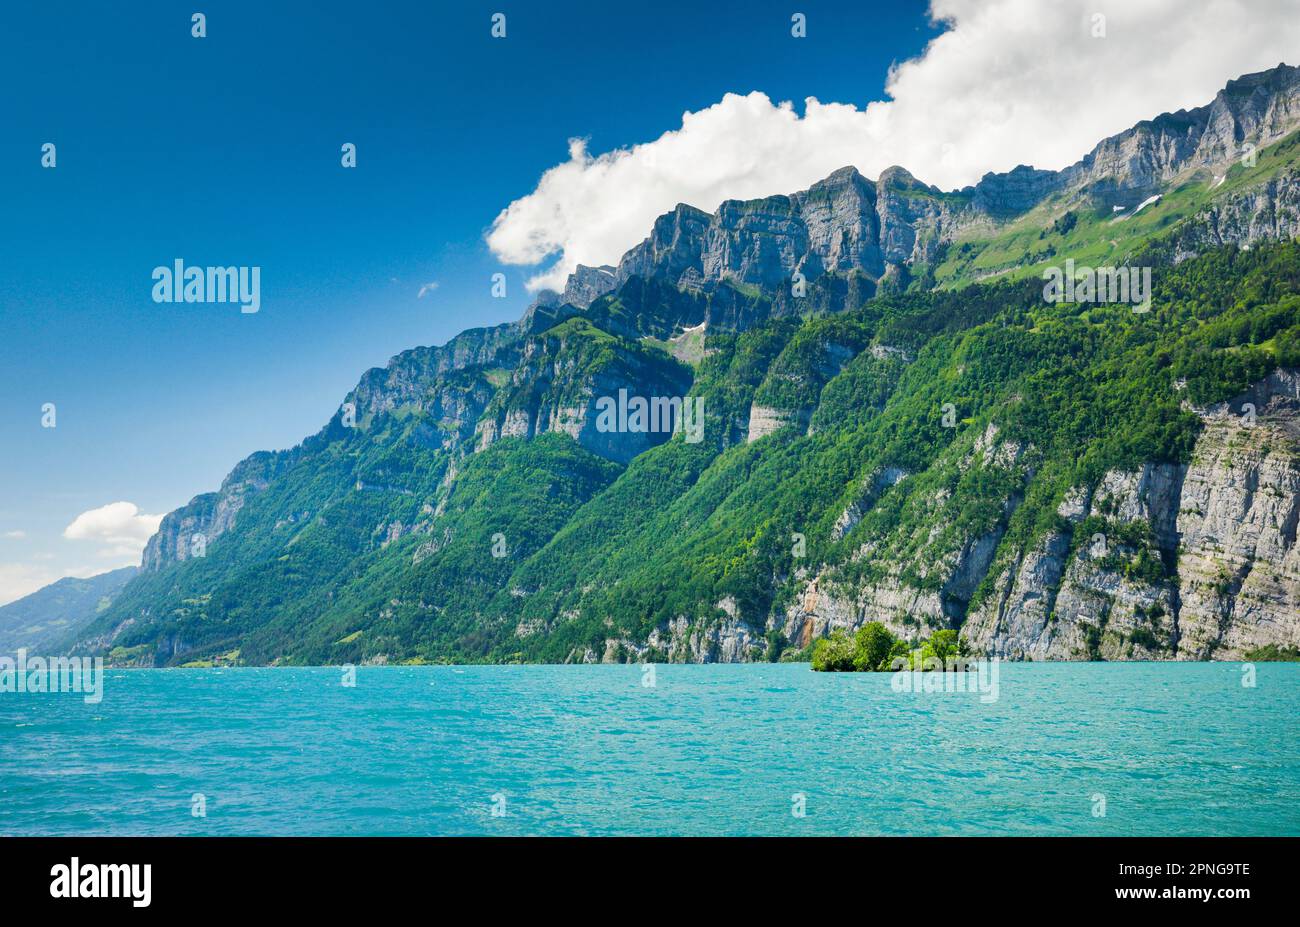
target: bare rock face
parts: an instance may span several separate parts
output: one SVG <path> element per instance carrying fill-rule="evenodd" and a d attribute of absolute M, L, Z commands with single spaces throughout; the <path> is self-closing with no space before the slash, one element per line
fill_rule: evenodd
<path fill-rule="evenodd" d="M 916 493 L 906 504 L 929 507 L 920 523 L 932 526 L 929 538 L 872 538 L 859 553 L 879 567 L 864 584 L 845 583 L 829 572 L 813 578 L 793 605 L 770 621 L 793 645 L 803 647 L 839 628 L 852 631 L 868 621 L 880 621 L 905 639 L 935 627 L 957 627 L 973 653 L 1032 660 L 1239 659 L 1264 645 L 1297 646 L 1300 634 L 1300 372 L 1281 369 L 1237 399 L 1200 412 L 1205 423 L 1189 465 L 1151 462 L 1133 471 L 1109 471 L 1094 485 L 1070 489 L 1057 507 L 1064 527 L 1046 532 L 1028 551 L 1009 550 L 998 529 L 960 536 L 946 530 L 946 508 L 959 500 Z M 992 425 L 966 452 L 962 467 L 995 467 L 1033 479 L 1025 448 L 1004 440 Z M 832 529 L 836 539 L 848 536 L 892 478 L 868 479 Z"/>
<path fill-rule="evenodd" d="M 543 302 L 569 302 L 582 308 L 635 277 L 660 279 L 690 291 L 708 290 L 724 281 L 780 291 L 799 273 L 810 283 L 827 274 L 860 275 L 875 283 L 907 281 L 911 267 L 933 263 L 957 236 L 970 228 L 992 228 L 1057 194 L 1102 205 L 1132 207 L 1190 172 L 1208 170 L 1221 174 L 1250 150 L 1274 143 L 1300 126 L 1300 68 L 1283 66 L 1230 81 L 1212 102 L 1194 109 L 1159 115 L 1103 141 L 1076 163 L 1057 172 L 1020 165 L 1010 172 L 986 175 L 976 186 L 948 193 L 922 183 L 901 167 L 889 167 L 873 183 L 852 167 L 841 168 L 803 192 L 748 201 L 726 200 L 713 215 L 683 203 L 657 220 L 648 238 L 627 252 L 615 269 L 578 267 L 562 295 L 543 296 Z M 1297 233 L 1296 184 L 1292 177 L 1215 207 L 1189 230 L 1188 253 L 1221 243 L 1288 238 Z"/>
<path fill-rule="evenodd" d="M 806 228 L 809 250 L 817 256 L 816 264 L 828 272 L 846 273 L 858 269 L 875 279 L 884 273 L 884 256 L 881 249 L 880 218 L 877 206 L 877 187 L 852 168 L 842 168 L 797 197 L 800 216 Z"/>
<path fill-rule="evenodd" d="M 1180 629 L 1179 654 L 1189 659 L 1239 658 L 1249 650 L 1267 644 L 1300 644 L 1300 549 L 1297 545 L 1297 525 L 1300 520 L 1300 373 L 1280 370 L 1249 395 L 1257 409 L 1254 425 L 1243 419 L 1239 400 L 1207 412 L 1205 428 L 1186 478 L 1177 520 L 1181 543 L 1179 562 Z"/>
<path fill-rule="evenodd" d="M 615 289 L 617 284 L 616 268 L 607 265 L 596 267 L 580 265 L 568 278 L 565 289 L 558 297 L 559 302 L 586 309 L 595 299 Z"/>
<path fill-rule="evenodd" d="M 618 286 L 635 276 L 661 278 L 692 290 L 707 289 L 721 282 L 779 290 L 790 286 L 796 272 L 810 283 L 829 273 L 844 275 L 861 274 L 873 281 L 884 277 L 890 263 L 933 259 L 938 245 L 961 225 L 951 220 L 954 208 L 940 191 L 919 183 L 899 167 L 888 169 L 876 183 L 866 179 L 854 168 L 846 166 L 803 192 L 748 201 L 726 201 L 711 215 L 683 204 L 657 220 L 650 237 L 624 255 L 615 274 Z M 963 216 L 965 199 L 956 198 Z"/>
<path fill-rule="evenodd" d="M 726 615 L 722 620 L 706 628 L 691 625 L 685 617 L 678 617 L 651 631 L 644 644 L 628 638 L 607 638 L 599 660 L 602 664 L 666 660 L 673 663 L 740 663 L 761 660 L 766 650 L 766 640 L 752 628 L 732 615 Z M 593 652 L 581 655 L 575 653 L 569 658 L 575 662 L 597 662 Z"/>
<path fill-rule="evenodd" d="M 1099 537 L 1079 539 L 1074 548 L 1069 534 L 1051 531 L 1034 550 L 1000 572 L 994 585 L 996 593 L 970 613 L 961 634 L 974 651 L 1014 659 L 1053 660 L 1106 659 L 1163 659 L 1173 656 L 1175 593 L 1170 583 L 1132 569 L 1136 564 L 1156 564 L 1152 547 Z"/>
<path fill-rule="evenodd" d="M 982 468 L 1008 487 L 1007 494 L 991 511 L 988 523 L 949 530 L 965 501 L 944 489 L 917 485 L 904 504 L 914 515 L 908 522 L 920 525 L 915 535 L 874 538 L 859 548 L 853 559 L 874 566 L 864 583 L 849 582 L 833 571 L 812 578 L 794 604 L 770 622 L 794 644 L 802 647 L 835 629 L 854 630 L 866 622 L 879 621 L 901 637 L 910 639 L 934 629 L 959 626 L 974 594 L 993 564 L 1007 521 L 1022 499 L 1015 487 L 1026 485 L 1033 473 L 1030 449 L 1016 441 L 1003 440 L 997 427 L 991 424 L 986 431 L 954 453 L 959 455 L 961 469 Z M 902 469 L 890 467 L 864 478 L 859 491 L 831 531 L 843 538 L 880 499 L 901 484 L 913 482 Z"/>
<path fill-rule="evenodd" d="M 891 167 L 882 172 L 877 182 L 877 210 L 881 235 L 880 247 L 885 261 L 892 265 L 903 265 L 933 262 L 939 255 L 940 246 L 951 240 L 955 233 L 972 222 L 974 217 L 964 203 L 950 201 L 937 189 L 923 184 L 901 167 Z"/>
<path fill-rule="evenodd" d="M 1261 241 L 1286 240 L 1300 236 L 1300 171 L 1290 170 L 1235 195 L 1217 200 L 1193 218 L 1178 234 L 1174 256 L 1176 261 L 1185 260 L 1211 248 L 1229 244 L 1248 246 Z"/>
<path fill-rule="evenodd" d="M 884 491 L 902 481 L 907 476 L 907 472 L 897 467 L 885 467 L 862 482 L 858 490 L 837 519 L 832 528 L 831 537 L 832 541 L 839 541 L 849 534 Z"/>
<path fill-rule="evenodd" d="M 755 404 L 751 406 L 747 430 L 747 443 L 751 443 L 774 432 L 792 421 L 792 417 L 783 411 Z"/>
<path fill-rule="evenodd" d="M 1240 659 L 1262 645 L 1300 645 L 1300 553 L 1296 530 L 1300 519 L 1300 373 L 1280 369 L 1241 397 L 1201 413 L 1205 423 L 1188 467 L 1151 463 L 1134 472 L 1111 471 L 1092 489 L 1076 488 L 1057 510 L 1074 525 L 1091 516 L 1112 527 L 1087 538 L 1052 531 L 1035 549 L 999 569 L 992 594 L 968 616 L 961 633 L 974 650 L 1015 659 Z M 1254 407 L 1253 421 L 1242 410 Z"/>
<path fill-rule="evenodd" d="M 249 497 L 265 490 L 276 476 L 298 459 L 298 449 L 282 452 L 257 452 L 238 464 L 225 479 L 219 491 L 198 495 L 186 505 L 166 515 L 147 544 L 142 559 L 141 571 L 158 570 L 169 564 L 204 555 L 206 546 L 233 527 L 236 517 Z"/>
<path fill-rule="evenodd" d="M 635 345 L 601 333 L 594 336 L 578 330 L 559 334 L 550 331 L 528 338 L 509 381 L 478 419 L 476 449 L 480 451 L 504 436 L 529 438 L 551 432 L 567 434 L 593 453 L 621 463 L 670 438 L 678 414 L 666 414 L 675 399 L 679 406 L 692 385 L 690 367 L 652 355 Z M 625 403 L 636 397 L 645 399 L 655 411 L 641 431 L 630 428 L 601 428 L 600 402 Z"/>
<path fill-rule="evenodd" d="M 1300 120 L 1300 68 L 1280 65 L 1276 68 L 1231 80 L 1208 107 L 1203 107 L 1205 128 L 1194 157 L 1200 164 L 1208 166 L 1238 157 L 1243 153 L 1242 143 L 1248 141 L 1260 146 L 1268 144 L 1288 134 Z"/>
<path fill-rule="evenodd" d="M 1060 172 L 1060 189 L 1084 191 L 1111 205 L 1133 206 L 1181 174 L 1192 170 L 1221 168 L 1246 154 L 1246 144 L 1261 148 L 1292 132 L 1300 122 L 1300 68 L 1283 66 L 1230 81 L 1211 103 L 1191 110 L 1163 114 L 1105 140 L 1079 162 Z"/>

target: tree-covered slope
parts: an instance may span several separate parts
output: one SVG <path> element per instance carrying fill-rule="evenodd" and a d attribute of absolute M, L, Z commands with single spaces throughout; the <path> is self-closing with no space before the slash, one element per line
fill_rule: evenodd
<path fill-rule="evenodd" d="M 138 572 L 136 567 L 125 567 L 88 578 L 65 577 L 22 598 L 0 607 L 0 654 L 12 654 L 22 648 L 36 654 L 44 653 L 48 647 L 87 626 Z"/>
<path fill-rule="evenodd" d="M 681 433 L 622 462 L 591 452 L 564 430 L 497 439 L 475 452 L 429 440 L 427 415 L 396 408 L 359 427 L 317 437 L 285 475 L 244 503 L 234 528 L 196 557 L 140 577 L 101 620 L 101 644 L 123 661 L 569 660 L 658 656 L 667 659 L 758 659 L 800 650 L 833 627 L 877 619 L 913 636 L 937 627 L 959 627 L 978 647 L 999 648 L 998 617 L 988 615 L 1018 567 L 1048 544 L 1066 565 L 1100 533 L 1109 539 L 1103 566 L 1131 587 L 1145 582 L 1145 615 L 1160 605 L 1165 621 L 1141 631 L 1130 612 L 1114 618 L 1110 655 L 1180 656 L 1174 622 L 1179 553 L 1154 519 L 1114 518 L 1103 503 L 1122 509 L 1121 475 L 1153 467 L 1186 472 L 1207 429 L 1209 409 L 1300 363 L 1300 246 L 1290 243 L 1247 251 L 1228 248 L 1161 270 L 1151 313 L 1135 313 L 1129 306 L 1045 304 L 1037 281 L 872 299 L 861 310 L 803 321 L 775 320 L 742 332 L 709 336 L 689 389 L 704 400 L 706 440 L 691 445 Z M 583 320 L 581 358 L 620 345 L 619 376 L 656 376 L 628 360 L 656 350 L 600 332 Z M 1239 437 L 1287 453 L 1291 411 L 1264 398 L 1258 428 Z M 791 410 L 785 423 L 751 441 L 756 406 Z M 1081 651 L 1044 651 L 1043 656 L 1099 656 L 1106 628 L 1080 632 Z M 535 358 L 576 330 L 566 322 L 539 337 Z M 1082 491 L 1094 507 L 1077 519 L 1061 514 Z M 517 394 L 503 383 L 486 409 Z"/>
<path fill-rule="evenodd" d="M 906 640 L 950 629 L 973 651 L 1027 659 L 1208 658 L 1300 644 L 1300 202 L 1300 78 L 1286 67 L 1231 83 L 1211 106 L 1142 123 L 1060 173 L 1017 169 L 964 191 L 940 192 L 893 168 L 871 183 L 849 168 L 796 195 L 667 213 L 616 268 L 579 268 L 563 296 L 543 295 L 520 322 L 466 332 L 441 347 L 414 349 L 367 373 L 323 430 L 289 451 L 253 454 L 220 487 L 167 516 L 146 553 L 143 573 L 68 646 L 139 664 L 491 660 L 755 660 L 798 656 L 830 632 L 878 621 Z M 1150 273 L 1150 304 L 1047 300 L 1041 275 L 1067 261 Z M 703 431 L 608 427 L 599 410 L 618 396 L 702 402 Z"/>

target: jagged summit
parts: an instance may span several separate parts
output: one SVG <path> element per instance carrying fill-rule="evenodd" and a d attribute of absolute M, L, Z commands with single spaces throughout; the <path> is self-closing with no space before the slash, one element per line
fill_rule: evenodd
<path fill-rule="evenodd" d="M 1021 165 L 1008 172 L 987 174 L 974 186 L 947 192 L 921 181 L 902 166 L 889 166 L 872 182 L 851 165 L 842 167 L 804 191 L 746 201 L 726 200 L 711 214 L 684 203 L 657 218 L 648 237 L 625 254 L 616 267 L 578 267 L 561 294 L 543 294 L 539 304 L 569 303 L 582 309 L 636 275 L 658 277 L 684 288 L 708 288 L 724 281 L 742 285 L 775 286 L 799 271 L 810 281 L 826 273 L 860 273 L 877 282 L 891 267 L 932 263 L 942 248 L 969 229 L 1012 220 L 1057 194 L 1107 207 L 1133 208 L 1181 175 L 1194 170 L 1220 168 L 1247 153 L 1246 145 L 1263 148 L 1300 127 L 1300 68 L 1280 64 L 1275 68 L 1229 81 L 1210 103 L 1194 109 L 1162 114 L 1104 140 L 1076 163 L 1058 172 Z"/>

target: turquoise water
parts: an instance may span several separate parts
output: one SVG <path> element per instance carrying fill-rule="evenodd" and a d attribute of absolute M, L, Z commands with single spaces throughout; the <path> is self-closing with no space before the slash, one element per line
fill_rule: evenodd
<path fill-rule="evenodd" d="M 88 705 L 76 694 L 0 694 L 0 834 L 694 834 L 1295 835 L 1300 827 L 1300 664 L 1259 664 L 1256 688 L 1243 688 L 1238 664 L 1018 664 L 1001 666 L 998 701 L 984 704 L 976 693 L 895 693 L 888 675 L 815 675 L 805 665 L 657 666 L 655 687 L 644 687 L 638 666 L 359 668 L 354 688 L 343 687 L 338 669 L 108 670 L 101 704 Z M 195 792 L 206 797 L 206 818 L 190 814 Z M 795 794 L 803 794 L 805 817 L 794 817 Z"/>

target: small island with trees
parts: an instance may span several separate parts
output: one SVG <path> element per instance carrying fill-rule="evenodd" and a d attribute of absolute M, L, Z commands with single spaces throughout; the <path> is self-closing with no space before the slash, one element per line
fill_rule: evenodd
<path fill-rule="evenodd" d="M 963 643 L 959 641 L 957 631 L 950 629 L 938 630 L 919 644 L 906 642 L 895 635 L 881 622 L 875 621 L 866 624 L 851 636 L 845 629 L 838 629 L 816 643 L 811 656 L 812 670 L 824 672 L 891 672 L 901 670 L 954 670 L 966 655 Z"/>

